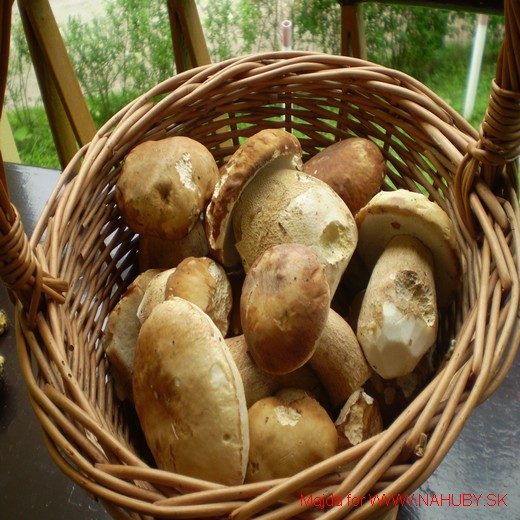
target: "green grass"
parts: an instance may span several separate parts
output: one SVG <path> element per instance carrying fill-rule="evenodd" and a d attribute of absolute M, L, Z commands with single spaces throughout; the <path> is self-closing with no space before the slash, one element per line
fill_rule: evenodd
<path fill-rule="evenodd" d="M 60 166 L 52 134 L 43 105 L 27 109 L 23 122 L 17 113 L 13 111 L 7 113 L 22 163 L 53 168 L 59 168 Z"/>

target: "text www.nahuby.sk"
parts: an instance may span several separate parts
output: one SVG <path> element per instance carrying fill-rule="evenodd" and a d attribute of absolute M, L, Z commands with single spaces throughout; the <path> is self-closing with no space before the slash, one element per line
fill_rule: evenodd
<path fill-rule="evenodd" d="M 409 506 L 416 507 L 508 507 L 508 494 L 493 493 L 479 494 L 472 493 L 446 494 L 431 494 L 423 493 L 401 494 L 369 494 L 365 496 L 348 495 L 343 497 L 332 495 L 300 495 L 300 503 L 301 507 L 323 509 L 332 507 L 345 505 L 355 507 L 359 507 L 368 503 L 372 506 L 385 507 Z"/>

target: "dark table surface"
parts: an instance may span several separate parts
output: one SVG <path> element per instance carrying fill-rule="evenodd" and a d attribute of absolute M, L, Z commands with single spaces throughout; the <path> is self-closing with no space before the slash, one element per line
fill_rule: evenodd
<path fill-rule="evenodd" d="M 417 520 L 458 519 L 485 520 L 493 518 L 520 520 L 520 355 L 505 381 L 493 396 L 475 410 L 452 449 L 429 479 L 416 491 L 413 504 L 402 507 L 398 515 L 398 520 Z M 0 519 L 80 520 L 109 518 L 103 507 L 82 489 L 64 476 L 51 459 L 43 443 L 40 427 L 31 407 L 25 384 L 18 366 L 13 328 L 0 338 L 0 354 L 6 358 L 5 384 L 0 393 Z M 8 183 L 12 201 L 20 212 L 27 232 L 31 232 L 59 176 L 58 171 L 11 164 L 7 164 Z M 0 308 L 6 309 L 12 321 L 13 310 L 3 286 L 0 286 Z M 477 505 L 475 497 L 481 497 Z"/>

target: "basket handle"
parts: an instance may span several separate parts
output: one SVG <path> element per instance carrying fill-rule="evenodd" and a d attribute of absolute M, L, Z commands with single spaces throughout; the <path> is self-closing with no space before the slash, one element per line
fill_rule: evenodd
<path fill-rule="evenodd" d="M 498 59 L 495 78 L 492 83 L 488 107 L 479 131 L 479 138 L 475 144 L 470 146 L 456 173 L 454 189 L 456 202 L 463 220 L 473 237 L 476 229 L 472 213 L 470 196 L 474 188 L 478 193 L 489 192 L 489 188 L 498 191 L 497 184 L 504 172 L 510 175 L 516 187 L 517 170 L 515 161 L 520 155 L 520 2 L 516 0 L 504 0 L 504 17 L 505 35 Z M 508 222 L 504 214 L 500 215 L 501 207 L 496 205 L 491 210 L 498 222 Z"/>
<path fill-rule="evenodd" d="M 49 275 L 42 267 L 30 245 L 22 224 L 20 215 L 9 199 L 7 183 L 3 159 L 0 150 L 0 276 L 7 288 L 13 303 L 18 299 L 27 311 L 29 324 L 35 325 L 38 310 L 43 302 L 42 296 L 46 295 L 59 303 L 65 302 L 64 293 L 67 289 L 67 283 Z M 13 0 L 3 1 L 0 13 L 0 115 L 2 114 L 7 78 L 9 55 L 12 10 Z"/>

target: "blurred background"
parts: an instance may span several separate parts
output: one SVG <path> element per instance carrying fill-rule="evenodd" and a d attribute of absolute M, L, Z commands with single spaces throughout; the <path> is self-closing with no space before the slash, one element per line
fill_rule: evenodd
<path fill-rule="evenodd" d="M 365 34 L 367 59 L 408 73 L 432 89 L 477 127 L 484 116 L 503 33 L 503 17 L 442 9 L 364 2 L 361 13 Z M 162 0 L 51 0 L 50 4 L 96 127 L 137 96 L 176 72 L 166 2 Z M 197 0 L 197 6 L 211 60 L 215 62 L 243 54 L 283 49 L 282 23 L 289 20 L 291 27 L 291 47 L 296 50 L 309 50 L 340 54 L 341 35 L 340 3 L 336 0 Z M 60 165 L 38 87 L 21 21 L 15 7 L 6 100 L 6 112 L 22 163 L 56 168 Z"/>

